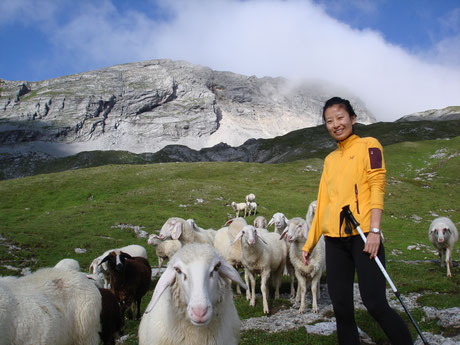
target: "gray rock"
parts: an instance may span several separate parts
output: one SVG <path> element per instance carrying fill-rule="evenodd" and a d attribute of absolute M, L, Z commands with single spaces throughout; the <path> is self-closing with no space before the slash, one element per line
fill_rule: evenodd
<path fill-rule="evenodd" d="M 82 151 L 103 150 L 122 150 L 136 153 L 155 152 L 168 145 L 176 144 L 198 149 L 223 142 L 233 146 L 241 144 L 251 138 L 270 138 L 288 133 L 299 128 L 315 126 L 321 123 L 321 108 L 324 101 L 332 95 L 332 91 L 318 91 L 317 87 L 304 85 L 292 86 L 286 79 L 249 77 L 228 72 L 219 72 L 200 66 L 181 61 L 153 60 L 114 66 L 98 70 L 37 82 L 15 81 L 3 81 L 0 99 L 0 147 L 3 152 L 41 151 L 56 156 L 72 155 Z M 376 122 L 374 118 L 359 100 L 350 98 L 358 115 L 359 122 L 366 124 Z"/>

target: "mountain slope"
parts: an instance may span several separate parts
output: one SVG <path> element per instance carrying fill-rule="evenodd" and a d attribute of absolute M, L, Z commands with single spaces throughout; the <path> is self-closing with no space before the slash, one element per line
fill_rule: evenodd
<path fill-rule="evenodd" d="M 273 139 L 250 139 L 240 146 L 234 147 L 224 144 L 219 144 L 213 147 L 195 150 L 179 145 L 170 145 L 155 153 L 136 154 L 124 151 L 90 151 L 67 157 L 57 158 L 41 153 L 31 153 L 26 155 L 0 154 L 0 179 L 7 179 L 24 176 L 111 164 L 139 164 L 169 162 L 231 161 L 267 163 L 277 163 L 288 162 L 308 158 L 323 158 L 334 149 L 336 144 L 328 135 L 323 125 L 315 127 L 301 129 Z M 356 125 L 356 131 L 358 135 L 376 137 L 385 146 L 404 141 L 416 141 L 455 137 L 460 136 L 460 119 L 450 121 L 426 121 L 385 123 L 381 122 L 369 125 Z"/>

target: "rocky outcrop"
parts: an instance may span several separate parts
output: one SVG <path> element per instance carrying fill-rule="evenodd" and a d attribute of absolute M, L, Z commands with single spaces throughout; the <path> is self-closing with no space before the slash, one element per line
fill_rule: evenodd
<path fill-rule="evenodd" d="M 396 121 L 424 121 L 422 120 L 438 121 L 460 120 L 460 106 L 451 106 L 441 109 L 434 109 L 415 113 L 406 115 Z"/>
<path fill-rule="evenodd" d="M 302 85 L 294 86 L 282 78 L 263 78 L 249 77 L 228 72 L 220 72 L 181 61 L 153 60 L 114 66 L 104 69 L 36 82 L 16 81 L 3 81 L 1 86 L 0 105 L 0 151 L 7 152 L 18 150 L 41 151 L 57 156 L 71 155 L 82 151 L 101 150 L 123 150 L 136 153 L 155 152 L 169 144 L 184 145 L 196 150 L 223 142 L 232 146 L 240 145 L 250 138 L 273 138 L 300 128 L 315 126 L 322 122 L 320 116 L 322 104 L 330 95 L 314 87 Z M 374 118 L 358 100 L 353 100 L 361 123 L 375 123 Z"/>

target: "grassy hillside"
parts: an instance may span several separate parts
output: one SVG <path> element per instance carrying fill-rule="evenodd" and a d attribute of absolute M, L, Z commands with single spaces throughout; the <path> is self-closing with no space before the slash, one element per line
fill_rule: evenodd
<path fill-rule="evenodd" d="M 253 191 L 259 205 L 258 213 L 269 219 L 276 212 L 284 212 L 288 218 L 296 216 L 304 217 L 309 203 L 315 200 L 323 162 L 319 157 L 282 164 L 235 163 L 168 163 L 137 165 L 108 165 L 99 167 L 39 175 L 0 182 L 0 275 L 19 275 L 21 269 L 28 267 L 33 271 L 41 267 L 53 265 L 64 257 L 77 259 L 85 271 L 93 259 L 107 249 L 133 243 L 146 245 L 146 239 L 137 239 L 131 230 L 120 225 L 140 226 L 149 233 L 160 228 L 169 217 L 193 218 L 203 228 L 219 228 L 233 213 L 230 203 L 243 201 L 246 194 Z M 449 217 L 458 225 L 460 218 L 460 182 L 458 172 L 460 168 L 460 136 L 452 139 L 408 142 L 385 146 L 385 156 L 388 172 L 386 207 L 382 226 L 386 239 L 387 269 L 395 284 L 403 295 L 412 292 L 423 292 L 422 304 L 444 308 L 460 305 L 460 268 L 454 267 L 452 278 L 446 278 L 446 270 L 433 261 L 437 259 L 428 240 L 427 233 L 430 222 L 436 215 Z M 302 329 L 273 335 L 252 331 L 243 333 L 241 344 L 335 344 L 335 337 L 316 337 L 309 335 Z M 263 314 L 260 301 L 254 309 L 248 307 L 246 301 L 237 298 L 237 308 L 242 318 Z M 423 311 L 417 310 L 413 313 L 424 330 L 440 333 L 445 331 L 435 324 L 422 321 Z M 127 333 L 132 335 L 128 344 L 137 344 L 136 337 L 138 322 L 127 322 Z M 367 331 L 381 344 L 387 344 L 384 336 L 374 324 Z M 153 247 L 147 247 L 151 264 L 157 263 Z M 358 322 L 365 322 L 370 317 L 364 312 L 358 312 Z M 84 254 L 75 254 L 75 248 L 87 249 Z M 143 301 L 143 309 L 150 299 L 151 291 Z M 459 250 L 454 253 L 454 260 L 458 260 Z M 409 245 L 420 249 L 408 250 Z M 285 299 L 281 305 L 291 303 Z"/>

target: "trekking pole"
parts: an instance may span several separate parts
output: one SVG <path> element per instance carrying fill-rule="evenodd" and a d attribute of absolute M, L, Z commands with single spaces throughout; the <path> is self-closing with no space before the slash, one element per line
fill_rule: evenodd
<path fill-rule="evenodd" d="M 421 339 L 425 345 L 430 345 L 424 337 L 417 323 L 412 316 L 409 311 L 407 307 L 404 303 L 401 297 L 399 292 L 396 288 L 388 274 L 382 264 L 379 258 L 375 255 L 375 261 L 389 284 L 391 288 L 403 307 L 406 313 L 415 327 Z M 357 221 L 354 217 L 348 205 L 347 205 L 342 208 L 342 211 L 340 215 L 342 220 L 344 218 L 349 222 L 345 225 L 351 224 L 359 233 L 365 244 L 366 242 L 366 238 Z"/>

